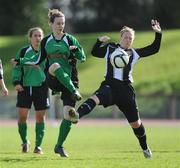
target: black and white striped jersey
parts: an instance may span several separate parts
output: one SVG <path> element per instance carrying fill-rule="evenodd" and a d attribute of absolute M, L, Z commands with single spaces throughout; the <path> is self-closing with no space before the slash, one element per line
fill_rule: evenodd
<path fill-rule="evenodd" d="M 133 49 L 135 48 L 125 49 L 125 50 L 130 56 L 129 63 L 123 68 L 116 68 L 112 66 L 110 62 L 110 58 L 111 54 L 115 49 L 120 48 L 124 50 L 119 44 L 114 43 L 110 43 L 104 44 L 98 40 L 97 41 L 93 47 L 92 51 L 91 52 L 93 56 L 106 59 L 106 71 L 105 76 L 106 80 L 116 79 L 122 81 L 127 81 L 132 83 L 133 81 L 132 73 L 134 65 L 135 65 L 139 58 L 144 57 L 146 57 L 154 54 L 158 52 L 160 47 L 162 34 L 160 33 L 155 33 L 155 38 L 153 42 L 149 45 L 145 47 L 141 48 Z"/>

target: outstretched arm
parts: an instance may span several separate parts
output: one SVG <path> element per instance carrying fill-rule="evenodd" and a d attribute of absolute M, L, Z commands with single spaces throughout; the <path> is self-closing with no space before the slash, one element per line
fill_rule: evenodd
<path fill-rule="evenodd" d="M 140 57 L 144 57 L 152 55 L 158 52 L 160 48 L 162 35 L 161 33 L 161 29 L 160 24 L 157 20 L 151 20 L 152 29 L 154 30 L 155 34 L 155 38 L 153 42 L 151 42 L 153 43 L 145 47 L 137 49 L 135 49 L 137 53 L 138 53 Z"/>

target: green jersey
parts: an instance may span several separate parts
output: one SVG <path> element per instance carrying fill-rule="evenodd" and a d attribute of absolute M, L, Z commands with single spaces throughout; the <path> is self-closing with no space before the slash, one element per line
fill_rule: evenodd
<path fill-rule="evenodd" d="M 75 58 L 81 61 L 85 61 L 86 57 L 82 48 L 78 41 L 77 42 L 76 38 L 71 35 L 67 33 L 66 32 L 60 40 L 55 39 L 55 37 L 51 34 L 45 37 L 41 42 L 41 47 L 39 53 L 30 58 L 24 59 L 20 59 L 20 64 L 30 64 L 28 65 L 35 64 L 39 64 L 44 60 L 47 58 L 48 58 L 49 66 L 54 63 L 59 63 L 65 72 L 70 76 L 71 76 L 72 66 L 69 61 L 71 58 Z M 71 45 L 73 45 L 77 47 L 78 48 L 74 51 L 70 51 L 69 46 L 70 46 L 69 41 L 71 41 Z M 54 57 L 53 55 L 54 53 Z"/>
<path fill-rule="evenodd" d="M 14 65 L 12 74 L 13 78 L 13 83 L 14 85 L 21 84 L 24 86 L 41 86 L 44 81 L 45 81 L 46 77 L 44 72 L 46 65 L 46 61 L 42 61 L 40 65 L 35 66 L 29 65 L 22 65 L 24 66 L 18 65 L 15 66 Z M 37 54 L 37 51 L 34 50 L 31 45 L 24 47 L 20 49 L 16 56 L 16 59 L 24 58 L 27 59 L 31 58 L 33 55 Z"/>

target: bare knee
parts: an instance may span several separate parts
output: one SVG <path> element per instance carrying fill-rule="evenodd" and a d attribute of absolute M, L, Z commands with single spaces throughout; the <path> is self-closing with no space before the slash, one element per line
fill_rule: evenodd
<path fill-rule="evenodd" d="M 136 120 L 138 121 L 132 122 L 130 124 L 132 128 L 139 128 L 141 124 L 142 123 L 140 119 Z"/>
<path fill-rule="evenodd" d="M 52 75 L 55 76 L 54 72 L 59 68 L 60 68 L 60 65 L 57 63 L 53 63 L 49 68 L 48 72 Z"/>
<path fill-rule="evenodd" d="M 36 111 L 35 114 L 36 121 L 37 123 L 41 123 L 45 121 L 45 117 L 46 111 L 44 110 L 38 110 L 40 111 Z"/>
<path fill-rule="evenodd" d="M 28 116 L 29 109 L 25 108 L 19 108 L 18 111 L 18 122 L 21 123 L 26 123 Z"/>
<path fill-rule="evenodd" d="M 93 95 L 89 98 L 92 99 L 95 101 L 95 102 L 97 106 L 100 102 L 99 98 L 95 95 Z"/>

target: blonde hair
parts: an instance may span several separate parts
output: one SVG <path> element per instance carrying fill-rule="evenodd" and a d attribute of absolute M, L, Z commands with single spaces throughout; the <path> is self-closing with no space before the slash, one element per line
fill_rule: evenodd
<path fill-rule="evenodd" d="M 134 38 L 135 36 L 135 30 L 134 29 L 127 26 L 125 26 L 120 30 L 121 38 L 122 36 L 125 32 L 129 32 L 133 34 Z"/>
<path fill-rule="evenodd" d="M 42 36 L 43 34 L 43 30 L 39 27 L 32 27 L 34 28 L 30 28 L 28 31 L 27 35 L 30 39 L 31 38 L 33 33 L 35 32 L 33 31 L 38 31 L 42 32 Z"/>
<path fill-rule="evenodd" d="M 58 17 L 64 17 L 65 19 L 65 15 L 63 14 L 64 13 L 57 9 L 51 9 L 53 10 L 49 9 L 48 16 L 50 24 L 51 23 L 53 23 L 55 18 Z"/>

